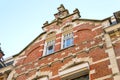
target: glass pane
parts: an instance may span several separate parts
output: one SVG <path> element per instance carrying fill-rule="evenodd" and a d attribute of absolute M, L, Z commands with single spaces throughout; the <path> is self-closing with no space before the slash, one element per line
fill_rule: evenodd
<path fill-rule="evenodd" d="M 47 49 L 47 54 L 53 53 L 54 51 L 54 46 L 52 45 L 50 46 L 48 46 Z"/>
<path fill-rule="evenodd" d="M 73 45 L 73 33 L 69 33 L 64 35 L 63 44 L 63 48 L 69 47 L 69 46 Z"/>
<path fill-rule="evenodd" d="M 67 47 L 71 46 L 73 44 L 73 40 L 74 39 L 71 38 L 67 39 L 66 44 Z"/>
<path fill-rule="evenodd" d="M 52 45 L 48 47 L 48 50 L 52 50 L 53 49 L 53 45 Z"/>
<path fill-rule="evenodd" d="M 54 52 L 54 50 L 55 40 L 50 40 L 52 41 L 47 42 L 46 51 L 46 55 L 47 55 Z"/>
<path fill-rule="evenodd" d="M 89 75 L 85 75 L 74 79 L 71 80 L 89 80 Z"/>

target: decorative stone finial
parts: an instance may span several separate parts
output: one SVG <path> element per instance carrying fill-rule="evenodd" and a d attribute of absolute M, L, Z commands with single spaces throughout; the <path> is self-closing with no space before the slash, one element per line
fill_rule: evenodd
<path fill-rule="evenodd" d="M 114 15 L 116 19 L 117 23 L 120 23 L 120 11 L 118 11 L 114 13 Z"/>
<path fill-rule="evenodd" d="M 63 18 L 69 15 L 69 13 L 67 9 L 64 9 L 66 8 L 62 5 L 64 4 L 61 4 L 60 7 L 57 8 L 58 12 L 55 14 L 54 15 L 56 19 L 59 18 Z"/>
<path fill-rule="evenodd" d="M 73 12 L 74 14 L 78 14 L 74 16 L 74 19 L 77 19 L 81 17 L 79 10 L 76 8 Z"/>
<path fill-rule="evenodd" d="M 60 7 L 57 8 L 59 12 L 64 11 L 65 10 L 65 6 L 64 8 L 63 4 L 61 4 Z"/>
<path fill-rule="evenodd" d="M 72 12 L 76 13 L 79 13 L 79 10 L 77 8 Z"/>
<path fill-rule="evenodd" d="M 48 25 L 48 21 L 47 21 L 43 24 L 44 26 Z"/>

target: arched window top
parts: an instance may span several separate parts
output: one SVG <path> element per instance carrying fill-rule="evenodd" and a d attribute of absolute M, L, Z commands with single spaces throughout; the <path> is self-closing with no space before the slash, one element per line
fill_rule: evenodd
<path fill-rule="evenodd" d="M 73 32 L 72 27 L 73 29 L 72 24 L 71 26 L 70 24 L 62 28 L 62 41 L 61 48 L 66 48 L 72 46 L 74 44 L 73 41 L 74 43 L 73 38 Z"/>
<path fill-rule="evenodd" d="M 51 32 L 47 34 L 46 37 L 46 41 L 51 40 L 56 38 L 56 32 Z"/>
<path fill-rule="evenodd" d="M 56 32 L 54 31 L 50 31 L 52 32 L 48 32 L 46 35 L 45 43 L 44 54 L 44 55 L 48 55 L 54 52 L 55 50 L 55 44 L 56 36 Z"/>
<path fill-rule="evenodd" d="M 62 29 L 62 32 L 64 32 L 68 31 L 72 29 L 72 25 L 70 24 L 66 26 L 65 25 Z"/>
<path fill-rule="evenodd" d="M 56 32 L 51 32 L 47 34 L 46 38 L 48 38 L 56 35 Z"/>

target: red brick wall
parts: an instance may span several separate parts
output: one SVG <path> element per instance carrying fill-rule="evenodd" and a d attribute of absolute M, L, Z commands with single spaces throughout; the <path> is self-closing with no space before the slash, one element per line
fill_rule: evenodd
<path fill-rule="evenodd" d="M 93 69 L 95 69 L 95 73 L 91 75 L 91 80 L 93 80 L 97 78 L 104 77 L 104 76 L 112 74 L 111 68 L 110 70 L 108 67 L 109 64 L 110 66 L 110 62 L 108 60 L 106 61 L 100 62 L 99 64 L 91 65 L 90 67 L 91 71 Z"/>
<path fill-rule="evenodd" d="M 69 54 L 77 54 L 76 57 L 77 58 L 84 58 L 88 57 L 92 59 L 93 63 L 99 61 L 108 57 L 107 53 L 105 53 L 105 45 L 102 47 L 98 46 L 98 44 L 104 42 L 101 37 L 95 37 L 99 35 L 104 32 L 103 31 L 102 28 L 97 28 L 99 29 L 93 30 L 93 29 L 100 26 L 101 25 L 95 25 L 95 22 L 91 22 L 94 24 L 91 24 L 87 22 L 87 23 L 82 24 L 77 26 L 73 28 L 74 36 L 74 45 L 68 48 L 64 49 L 61 50 L 61 39 L 62 35 L 61 33 L 57 34 L 56 35 L 56 40 L 55 42 L 59 44 L 55 45 L 55 53 L 42 57 L 43 53 L 45 40 L 41 41 L 37 43 L 32 44 L 25 50 L 25 54 L 18 56 L 18 57 L 22 59 L 18 59 L 17 61 L 16 66 L 16 73 L 20 76 L 17 76 L 16 80 L 25 80 L 33 75 L 38 71 L 42 71 L 42 72 L 46 71 L 50 71 L 52 72 L 52 76 L 56 76 L 57 77 L 55 77 L 50 80 L 60 80 L 60 76 L 57 76 L 58 75 L 59 69 L 66 64 L 68 64 L 68 62 L 72 61 L 75 57 Z M 97 64 L 90 64 L 90 71 L 93 70 L 95 70 L 95 73 L 91 74 L 90 75 L 90 79 L 93 80 L 97 78 L 103 77 L 112 73 L 111 69 L 107 66 L 110 65 L 109 59 L 105 61 L 96 63 Z M 60 27 L 54 23 L 47 27 L 48 30 L 52 29 L 58 29 L 58 30 L 62 27 Z M 61 26 L 65 25 L 65 23 L 70 22 L 72 22 L 72 16 L 67 17 L 69 18 L 63 19 Z M 87 52 L 86 51 L 80 52 L 81 51 L 85 49 L 83 48 L 87 48 L 91 49 Z M 105 79 L 108 80 L 112 80 L 112 78 L 110 79 Z M 26 58 L 22 58 L 22 57 L 26 56 Z M 38 69 L 37 68 L 37 67 L 42 67 Z M 59 61 L 62 59 L 63 59 L 63 61 Z M 49 63 L 54 62 L 51 64 Z M 25 72 L 28 71 L 28 73 Z M 79 52 L 81 53 L 76 53 Z M 53 27 L 54 25 L 54 28 Z M 42 44 L 44 45 L 41 45 Z M 32 69 L 34 70 L 31 70 Z"/>

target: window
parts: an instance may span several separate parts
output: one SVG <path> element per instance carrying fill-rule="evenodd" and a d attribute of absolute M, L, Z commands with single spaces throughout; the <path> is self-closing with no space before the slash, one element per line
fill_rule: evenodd
<path fill-rule="evenodd" d="M 62 35 L 63 33 L 62 40 L 62 44 L 61 48 L 66 48 L 73 45 L 73 29 L 71 28 L 73 28 L 71 24 L 70 24 L 66 26 L 62 29 Z"/>
<path fill-rule="evenodd" d="M 48 55 L 54 52 L 55 52 L 55 44 L 56 36 L 56 32 L 51 32 L 47 34 L 46 37 L 44 48 L 44 55 Z"/>
<path fill-rule="evenodd" d="M 86 61 L 85 63 L 81 63 L 76 65 L 75 64 L 71 65 L 71 67 L 68 66 L 68 68 L 64 69 L 63 70 L 59 72 L 59 74 L 61 78 L 61 80 L 89 80 L 89 65 Z"/>
<path fill-rule="evenodd" d="M 71 32 L 72 33 L 68 33 L 64 35 L 63 36 L 63 48 L 69 47 L 69 46 L 73 45 L 73 33 Z"/>
<path fill-rule="evenodd" d="M 47 77 L 43 77 L 43 78 L 36 79 L 39 80 L 48 80 L 48 78 Z"/>
<path fill-rule="evenodd" d="M 43 77 L 39 78 L 40 77 L 32 79 L 33 80 L 49 80 L 47 76 Z"/>
<path fill-rule="evenodd" d="M 74 80 L 89 80 L 89 75 L 87 74 L 88 75 L 84 75 L 77 78 L 71 79 Z"/>
<path fill-rule="evenodd" d="M 47 42 L 46 53 L 46 55 L 50 54 L 54 52 L 55 44 L 55 40 L 50 40 L 52 41 Z"/>

